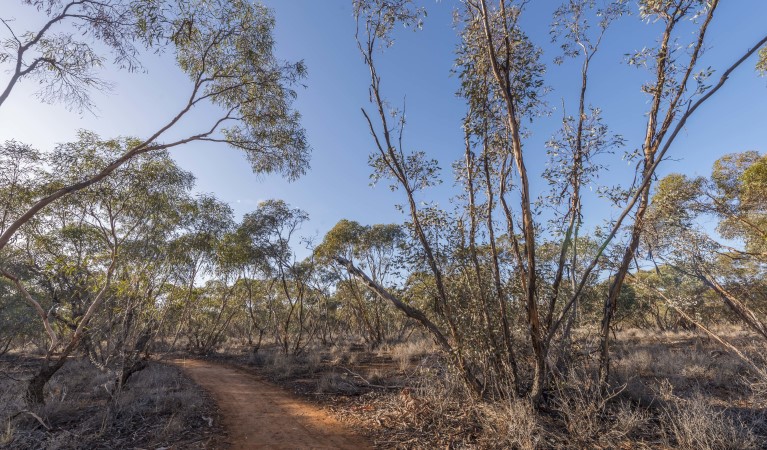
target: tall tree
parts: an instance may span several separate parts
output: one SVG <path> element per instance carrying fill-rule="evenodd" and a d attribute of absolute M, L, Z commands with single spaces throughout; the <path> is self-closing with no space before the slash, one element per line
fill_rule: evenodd
<path fill-rule="evenodd" d="M 291 179 L 301 175 L 308 165 L 308 148 L 298 114 L 290 106 L 295 93 L 291 88 L 306 74 L 303 63 L 285 63 L 274 57 L 272 32 L 274 21 L 271 11 L 264 6 L 246 0 L 149 1 L 80 1 L 41 0 L 32 2 L 52 18 L 48 25 L 36 32 L 22 33 L 14 32 L 6 20 L 5 25 L 12 37 L 6 41 L 16 52 L 7 53 L 1 61 L 19 67 L 27 63 L 32 65 L 12 76 L 7 89 L 12 89 L 18 78 L 44 70 L 45 57 L 36 64 L 24 58 L 24 53 L 41 45 L 43 56 L 47 45 L 53 51 L 60 46 L 46 37 L 53 25 L 70 25 L 67 36 L 76 36 L 78 28 L 89 31 L 116 47 L 119 55 L 132 61 L 139 56 L 130 44 L 134 38 L 173 51 L 178 67 L 190 78 L 189 95 L 176 114 L 147 137 L 130 142 L 115 159 L 85 172 L 73 182 L 37 199 L 31 206 L 12 219 L 0 236 L 0 252 L 4 249 L 16 231 L 42 209 L 57 200 L 102 180 L 128 161 L 141 154 L 173 148 L 195 141 L 222 143 L 245 151 L 255 173 L 279 172 Z M 62 61 L 73 61 L 86 67 L 72 69 L 75 75 L 62 75 L 65 81 L 51 81 L 57 87 L 82 71 L 86 72 L 101 62 L 87 42 L 75 45 L 66 46 Z M 192 131 L 182 128 L 182 119 L 203 105 L 212 105 L 218 113 L 205 115 L 208 121 Z M 61 99 L 75 105 L 93 83 L 80 81 L 70 88 L 69 97 Z M 130 14 L 125 25 L 122 21 L 122 14 Z M 117 31 L 107 26 L 123 27 Z M 102 12 L 105 16 L 103 25 L 100 19 Z M 80 15 L 77 8 L 85 8 Z"/>
<path fill-rule="evenodd" d="M 764 200 L 767 187 L 767 158 L 754 151 L 724 155 L 715 162 L 710 177 L 689 178 L 679 174 L 668 175 L 659 181 L 648 215 L 649 226 L 644 235 L 644 243 L 654 258 L 680 274 L 695 278 L 714 293 L 740 320 L 767 340 L 767 321 L 757 312 L 765 306 L 764 285 L 764 265 L 767 261 L 767 205 Z M 706 230 L 703 221 L 712 218 L 719 221 L 715 233 Z"/>
<path fill-rule="evenodd" d="M 91 323 L 99 317 L 106 303 L 115 303 L 116 287 L 113 283 L 121 268 L 128 264 L 131 250 L 152 240 L 155 233 L 169 233 L 175 226 L 178 216 L 173 204 L 181 201 L 191 187 L 191 175 L 178 169 L 166 153 L 158 152 L 131 160 L 106 181 L 67 198 L 26 224 L 19 236 L 23 241 L 3 264 L 2 275 L 13 283 L 37 314 L 37 318 L 48 336 L 47 353 L 38 371 L 29 382 L 26 396 L 29 401 L 40 404 L 44 399 L 44 388 L 49 379 L 63 366 L 69 356 L 83 344 L 91 351 L 96 344 L 91 340 Z M 122 150 L 122 145 L 82 145 L 82 140 L 76 144 L 60 146 L 49 162 L 55 174 L 50 185 L 67 183 L 91 166 L 98 166 Z"/>
<path fill-rule="evenodd" d="M 400 251 L 405 240 L 405 231 L 396 224 L 364 226 L 356 222 L 344 219 L 338 222 L 325 236 L 322 243 L 314 251 L 322 263 L 332 263 L 334 257 L 341 256 L 350 261 L 356 261 L 360 268 L 369 272 L 373 282 L 389 288 L 401 265 L 397 257 L 401 255 Z M 347 301 L 346 308 L 354 312 L 354 320 L 360 333 L 373 347 L 381 344 L 390 337 L 393 331 L 387 322 L 389 314 L 387 306 L 363 285 L 345 271 L 334 270 L 331 264 L 331 270 L 336 281 L 336 296 L 343 296 Z"/>
<path fill-rule="evenodd" d="M 421 12 L 411 1 L 357 0 L 354 5 L 358 23 L 356 39 L 370 74 L 370 97 L 375 117 L 362 110 L 374 142 L 373 168 L 375 177 L 388 177 L 405 193 L 407 218 L 423 264 L 414 268 L 425 282 L 435 316 L 404 303 L 343 256 L 337 258 L 356 278 L 428 329 L 477 395 L 520 395 L 539 400 L 547 382 L 558 373 L 555 369 L 567 341 L 578 301 L 596 292 L 592 287 L 607 261 L 618 255 L 602 310 L 599 378 L 605 388 L 609 378 L 609 334 L 625 277 L 636 255 L 656 170 L 689 118 L 726 83 L 730 74 L 767 42 L 766 36 L 725 69 L 718 82 L 709 82 L 713 70 L 701 68 L 700 57 L 719 1 L 678 0 L 638 2 L 638 16 L 663 24 L 657 46 L 630 56 L 628 63 L 650 68 L 654 80 L 641 87 L 651 98 L 644 141 L 639 145 L 636 181 L 613 196 L 621 211 L 585 249 L 578 246 L 586 243 L 578 238 L 583 212 L 582 187 L 593 183 L 602 166 L 597 157 L 611 153 L 624 144 L 624 139 L 609 132 L 598 108 L 588 104 L 589 72 L 609 25 L 631 10 L 625 2 L 566 1 L 555 13 L 553 32 L 565 56 L 579 58 L 576 114 L 564 117 L 562 130 L 548 143 L 552 161 L 544 175 L 552 187 L 550 196 L 536 205 L 531 196 L 527 123 L 547 108 L 543 102 L 545 65 L 539 51 L 522 29 L 526 2 L 466 0 L 457 20 L 462 42 L 457 53 L 462 95 L 467 101 L 464 151 L 456 167 L 463 192 L 464 212 L 450 213 L 428 203 L 424 189 L 439 181 L 437 163 L 422 152 L 409 152 L 403 147 L 404 111 L 390 109 L 382 91 L 376 56 L 393 43 L 393 25 L 420 26 Z M 687 46 L 674 44 L 683 40 L 682 22 L 697 29 Z M 543 212 L 552 219 L 546 224 L 537 221 Z M 506 223 L 498 228 L 498 217 Z"/>
<path fill-rule="evenodd" d="M 308 214 L 300 209 L 292 208 L 282 200 L 268 200 L 260 204 L 256 210 L 244 216 L 239 232 L 246 236 L 252 252 L 262 255 L 268 279 L 273 280 L 272 289 L 268 294 L 271 328 L 276 342 L 280 344 L 285 354 L 299 354 L 313 337 L 314 331 L 310 326 L 310 304 L 314 302 L 314 295 L 310 281 L 315 269 L 312 259 L 298 261 L 290 242 L 295 242 L 296 234 L 302 225 L 308 218 Z"/>

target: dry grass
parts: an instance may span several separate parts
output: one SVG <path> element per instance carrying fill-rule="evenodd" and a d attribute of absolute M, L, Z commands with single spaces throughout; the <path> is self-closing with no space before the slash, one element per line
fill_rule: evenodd
<path fill-rule="evenodd" d="M 298 357 L 280 357 L 267 348 L 258 358 L 258 370 L 287 387 L 325 405 L 353 427 L 365 430 L 372 435 L 378 448 L 531 449 L 671 449 L 760 448 L 767 439 L 767 382 L 757 382 L 739 359 L 722 351 L 715 343 L 693 331 L 657 332 L 642 330 L 624 330 L 614 340 L 611 390 L 605 395 L 596 383 L 593 336 L 583 330 L 579 332 L 576 358 L 564 377 L 551 384 L 541 408 L 537 409 L 524 400 L 478 400 L 468 393 L 429 340 L 417 340 L 367 349 L 360 340 L 349 339 L 327 348 L 315 348 Z M 763 349 L 744 331 L 721 329 L 721 333 L 758 361 Z"/>
<path fill-rule="evenodd" d="M 281 349 L 275 346 L 271 346 L 262 349 L 256 354 L 249 354 L 245 361 L 246 364 L 259 367 L 263 374 L 275 381 L 281 381 L 288 380 L 299 377 L 311 376 L 320 369 L 323 363 L 323 354 L 313 351 L 308 351 L 298 355 L 285 354 Z"/>
<path fill-rule="evenodd" d="M 428 355 L 436 353 L 435 343 L 428 339 L 422 338 L 392 345 L 388 347 L 388 352 L 392 359 L 397 362 L 400 370 L 404 372 L 416 361 Z"/>
<path fill-rule="evenodd" d="M 742 450 L 762 448 L 764 441 L 757 438 L 749 426 L 732 417 L 727 416 L 723 411 L 714 409 L 703 395 L 699 393 L 689 399 L 674 399 L 664 411 L 663 418 L 663 431 L 669 447 L 685 450 Z"/>
<path fill-rule="evenodd" d="M 583 368 L 571 368 L 566 380 L 561 381 L 554 396 L 554 409 L 557 413 L 554 429 L 550 433 L 552 441 L 558 442 L 569 448 L 612 448 L 624 444 L 632 444 L 640 440 L 642 430 L 649 422 L 650 412 L 644 408 L 636 407 L 619 399 L 623 391 L 622 386 L 610 392 L 603 392 L 593 375 Z M 558 433 L 558 422 L 563 426 L 565 433 Z"/>
<path fill-rule="evenodd" d="M 231 355 L 221 355 L 227 362 L 255 370 L 272 381 L 295 392 L 312 396 L 357 395 L 371 390 L 388 389 L 401 385 L 396 368 L 397 363 L 389 357 L 390 347 L 383 346 L 375 350 L 368 350 L 358 340 L 346 340 L 328 347 L 316 346 L 307 349 L 299 355 L 286 355 L 276 345 L 266 345 L 256 354 L 249 353 L 245 356 Z"/>
<path fill-rule="evenodd" d="M 764 414 L 766 403 L 761 400 L 763 382 L 755 379 L 746 363 L 722 350 L 715 342 L 698 333 L 688 331 L 677 333 L 654 333 L 642 332 L 619 336 L 620 347 L 613 371 L 617 383 L 625 383 L 628 398 L 646 406 L 653 405 L 662 440 L 668 448 L 695 449 L 734 449 L 763 448 L 767 433 Z M 763 347 L 750 333 L 738 328 L 718 328 L 717 333 L 734 344 L 756 361 L 764 365 Z"/>
<path fill-rule="evenodd" d="M 380 448 L 413 449 L 456 448 L 465 448 L 475 444 L 478 437 L 480 414 L 464 385 L 449 372 L 439 372 L 431 370 L 419 370 L 419 375 L 411 387 L 390 393 L 372 392 L 360 397 L 358 405 L 350 410 L 336 410 L 342 414 L 352 413 L 369 430 L 374 431 L 376 446 Z"/>
<path fill-rule="evenodd" d="M 746 380 L 751 391 L 751 401 L 754 407 L 758 408 L 763 409 L 767 412 L 767 380 L 762 380 L 752 381 Z"/>
<path fill-rule="evenodd" d="M 360 392 L 360 388 L 356 382 L 345 373 L 338 373 L 332 372 L 322 374 L 317 385 L 316 392 L 319 394 L 326 394 L 355 395 Z"/>
<path fill-rule="evenodd" d="M 627 385 L 627 393 L 636 401 L 646 404 L 652 401 L 652 391 L 658 380 L 668 379 L 677 393 L 684 397 L 701 390 L 706 391 L 711 398 L 720 397 L 725 402 L 744 397 L 748 394 L 749 375 L 749 366 L 735 356 L 725 352 L 714 342 L 692 332 L 680 333 L 667 333 L 645 335 L 639 340 L 632 338 L 626 341 L 617 340 L 612 371 L 616 385 Z M 758 346 L 754 346 L 754 340 L 738 331 L 732 331 L 730 339 L 757 361 L 762 350 Z"/>
<path fill-rule="evenodd" d="M 425 365 L 415 364 L 421 357 L 418 344 L 402 344 L 380 349 L 380 355 L 388 354 L 400 368 L 408 367 L 407 388 L 398 393 L 377 392 L 366 394 L 334 407 L 335 411 L 374 433 L 379 448 L 474 448 L 565 449 L 664 448 L 701 449 L 764 448 L 767 441 L 767 383 L 755 381 L 747 366 L 736 357 L 723 352 L 716 343 L 691 331 L 655 333 L 643 330 L 628 330 L 618 335 L 614 350 L 612 391 L 604 395 L 595 382 L 595 365 L 588 347 L 594 343 L 583 339 L 581 367 L 569 369 L 565 380 L 559 380 L 547 394 L 546 405 L 538 411 L 524 401 L 477 401 L 467 394 L 442 363 Z M 757 361 L 762 350 L 746 331 L 721 329 L 723 333 Z"/>
<path fill-rule="evenodd" d="M 15 371 L 10 375 L 10 366 L 2 367 L 6 377 L 0 384 L 0 417 L 4 426 L 0 438 L 0 448 L 19 449 L 115 448 L 157 448 L 175 445 L 185 448 L 207 448 L 211 437 L 220 430 L 209 425 L 211 420 L 217 421 L 213 404 L 202 391 L 175 368 L 152 362 L 147 369 L 134 375 L 121 393 L 113 395 L 111 377 L 98 371 L 89 362 L 74 360 L 67 363 L 48 385 L 46 405 L 28 410 L 21 396 L 29 370 Z"/>
<path fill-rule="evenodd" d="M 487 401 L 477 400 L 465 388 L 464 384 L 448 371 L 433 368 L 420 368 L 412 386 L 393 393 L 372 392 L 356 398 L 353 402 L 333 406 L 334 411 L 373 433 L 377 448 L 427 449 L 440 448 L 480 449 L 615 448 L 622 444 L 629 445 L 638 440 L 643 429 L 649 422 L 649 412 L 632 408 L 627 402 L 612 401 L 612 396 L 600 397 L 599 390 L 583 385 L 580 379 L 573 379 L 560 389 L 556 401 L 547 414 L 537 410 L 527 401 L 522 399 Z"/>
<path fill-rule="evenodd" d="M 477 446 L 487 448 L 510 448 L 524 450 L 533 450 L 541 447 L 541 429 L 538 417 L 529 402 L 517 400 L 512 401 L 478 405 L 479 421 L 482 431 L 477 440 Z"/>

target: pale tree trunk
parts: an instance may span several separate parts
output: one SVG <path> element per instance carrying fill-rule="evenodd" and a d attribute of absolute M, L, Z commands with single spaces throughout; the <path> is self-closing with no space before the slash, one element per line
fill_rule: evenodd
<path fill-rule="evenodd" d="M 534 357 L 534 371 L 532 385 L 528 394 L 534 402 L 538 400 L 543 392 L 546 374 L 546 357 L 537 301 L 537 281 L 535 247 L 535 227 L 531 202 L 527 169 L 525 165 L 514 95 L 512 91 L 509 71 L 508 67 L 501 67 L 496 54 L 494 44 L 493 30 L 490 25 L 489 12 L 485 0 L 480 0 L 480 12 L 484 27 L 485 35 L 485 42 L 493 73 L 502 93 L 506 108 L 507 123 L 511 134 L 511 149 L 519 178 L 522 216 L 522 232 L 525 240 L 524 253 L 526 257 L 527 273 L 525 300 L 527 314 L 526 321 Z M 508 35 L 504 33 L 504 41 L 505 48 L 508 54 L 512 46 Z M 503 0 L 500 11 L 505 24 L 509 21 Z"/>

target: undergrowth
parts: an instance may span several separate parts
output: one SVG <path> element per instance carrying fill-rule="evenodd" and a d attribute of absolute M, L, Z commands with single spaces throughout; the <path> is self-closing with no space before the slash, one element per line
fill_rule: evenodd
<path fill-rule="evenodd" d="M 81 449 L 104 448 L 160 448 L 175 445 L 179 448 L 206 448 L 210 437 L 216 430 L 215 408 L 204 392 L 182 374 L 177 368 L 151 362 L 146 369 L 135 374 L 121 392 L 112 393 L 113 378 L 99 371 L 87 360 L 70 360 L 48 384 L 45 405 L 30 407 L 23 402 L 22 394 L 28 374 L 23 371 L 14 371 L 6 364 L 0 382 L 0 418 L 2 425 L 0 432 L 0 448 L 14 449 Z"/>

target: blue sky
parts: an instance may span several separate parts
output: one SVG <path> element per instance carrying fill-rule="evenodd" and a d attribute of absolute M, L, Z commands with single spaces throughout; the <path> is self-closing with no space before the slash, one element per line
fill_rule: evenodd
<path fill-rule="evenodd" d="M 275 176 L 256 177 L 242 154 L 222 146 L 194 144 L 172 152 L 182 167 L 196 174 L 198 191 L 211 193 L 232 205 L 238 215 L 252 211 L 260 200 L 278 197 L 311 214 L 303 234 L 320 236 L 343 217 L 364 223 L 401 222 L 403 218 L 393 205 L 403 200 L 400 192 L 391 193 L 385 183 L 370 188 L 368 158 L 373 144 L 359 109 L 367 106 L 368 74 L 354 43 L 354 23 L 350 0 L 273 0 L 265 2 L 275 9 L 277 54 L 287 60 L 304 59 L 309 70 L 306 89 L 299 89 L 297 104 L 313 151 L 311 169 L 306 176 L 290 184 Z M 433 192 L 433 198 L 445 205 L 454 192 L 450 164 L 464 153 L 461 126 L 464 105 L 455 95 L 459 80 L 450 74 L 457 40 L 451 17 L 457 1 L 423 0 L 429 12 L 422 32 L 399 31 L 396 44 L 380 58 L 384 92 L 393 104 L 407 103 L 406 147 L 424 151 L 441 162 L 445 183 Z M 13 138 L 47 150 L 55 143 L 73 139 L 78 128 L 91 129 L 105 136 L 128 135 L 145 136 L 174 114 L 186 95 L 189 84 L 174 66 L 171 57 L 147 56 L 148 73 L 131 74 L 106 70 L 103 76 L 117 84 L 112 94 L 96 94 L 97 115 L 68 112 L 62 105 L 43 105 L 31 97 L 35 85 L 23 82 L 0 110 L 0 140 Z M 724 153 L 748 150 L 767 151 L 767 78 L 757 77 L 751 60 L 732 77 L 726 86 L 691 121 L 670 152 L 673 159 L 664 164 L 660 173 L 708 174 L 713 161 Z M 637 146 L 644 130 L 647 99 L 638 89 L 649 74 L 622 63 L 625 54 L 653 44 L 658 25 L 644 24 L 636 17 L 626 17 L 608 32 L 606 43 L 594 63 L 589 102 L 602 108 L 611 129 L 627 138 L 629 149 Z M 543 60 L 548 64 L 547 84 L 554 89 L 547 99 L 552 108 L 551 115 L 535 121 L 525 148 L 534 192 L 540 193 L 546 188 L 539 176 L 546 163 L 545 143 L 560 124 L 562 98 L 572 112 L 575 108 L 573 95 L 579 82 L 576 65 L 554 66 L 551 62 L 558 53 L 549 36 L 550 16 L 560 1 L 531 1 L 523 21 L 530 38 L 544 50 Z M 709 49 L 703 63 L 719 69 L 728 65 L 767 32 L 767 0 L 742 0 L 738 2 L 722 2 L 709 34 Z M 630 181 L 634 171 L 621 160 L 620 152 L 610 159 L 610 169 L 603 174 L 600 183 L 613 184 Z M 587 223 L 593 225 L 618 213 L 597 199 L 587 203 Z M 2 17 L 16 17 L 19 25 L 39 19 L 33 9 L 3 5 Z M 190 129 L 203 117 L 199 114 L 188 122 Z"/>

